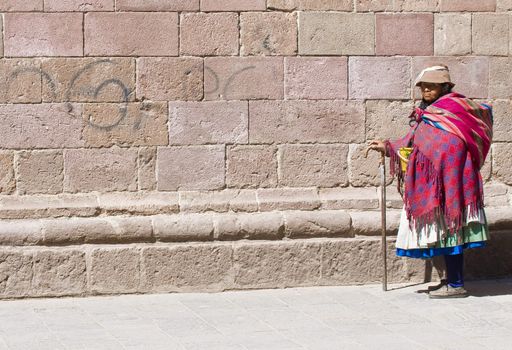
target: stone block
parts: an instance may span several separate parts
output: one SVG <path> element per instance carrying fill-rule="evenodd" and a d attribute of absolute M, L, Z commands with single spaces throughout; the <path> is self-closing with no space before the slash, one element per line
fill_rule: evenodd
<path fill-rule="evenodd" d="M 185 11 L 199 11 L 199 4 L 200 0 L 116 0 L 116 9 L 119 11 L 174 11 L 178 12 Z"/>
<path fill-rule="evenodd" d="M 255 190 L 248 190 L 226 189 L 228 190 L 216 191 L 207 191 L 203 192 L 193 191 L 186 191 L 180 192 L 180 211 L 185 212 L 253 212 L 258 211 L 258 204 Z"/>
<path fill-rule="evenodd" d="M 299 54 L 304 55 L 371 55 L 375 54 L 374 44 L 375 28 L 375 16 L 372 14 L 361 14 L 326 12 L 299 12 Z"/>
<path fill-rule="evenodd" d="M 201 100 L 203 96 L 203 63 L 202 59 L 189 57 L 185 58 L 178 58 L 160 57 L 158 58 L 139 58 L 137 62 L 137 98 L 142 99 L 161 100 L 165 101 L 169 100 Z"/>
<path fill-rule="evenodd" d="M 78 11 L 78 12 L 101 11 L 114 11 L 114 4 L 115 0 L 88 0 L 87 2 L 83 0 L 44 0 L 44 12 L 66 12 L 70 11 L 73 12 Z"/>
<path fill-rule="evenodd" d="M 5 0 L 0 3 L 0 12 L 21 12 L 42 11 L 43 9 L 43 0 L 27 0 L 23 1 L 15 0 Z"/>
<path fill-rule="evenodd" d="M 295 13 L 273 12 L 248 12 L 240 14 L 240 19 L 241 51 L 242 55 L 295 55 L 297 52 L 297 21 Z"/>
<path fill-rule="evenodd" d="M 73 193 L 80 192 L 100 191 L 104 192 L 119 191 L 135 191 L 137 187 L 137 151 L 132 149 L 126 149 L 113 148 L 109 149 L 86 149 L 64 150 L 64 167 L 65 171 L 64 180 L 64 191 Z"/>
<path fill-rule="evenodd" d="M 284 67 L 283 58 L 275 57 L 210 57 L 205 59 L 205 82 L 204 91 L 206 100 L 218 100 L 216 99 L 229 100 L 262 99 L 283 99 L 283 77 Z"/>
<path fill-rule="evenodd" d="M 32 219 L 52 217 L 76 217 L 93 216 L 98 215 L 100 211 L 97 200 L 96 195 L 72 195 L 63 194 L 59 195 L 16 196 L 4 196 L 0 202 L 0 219 Z"/>
<path fill-rule="evenodd" d="M 12 153 L 4 152 L 0 152 L 0 194 L 12 194 L 16 189 L 16 181 L 14 169 L 14 157 Z"/>
<path fill-rule="evenodd" d="M 135 60 L 130 58 L 52 58 L 42 60 L 43 85 L 42 90 L 44 102 L 122 102 L 133 101 L 135 97 Z"/>
<path fill-rule="evenodd" d="M 376 100 L 368 100 L 366 103 L 366 136 L 367 140 L 382 139 L 397 139 L 402 137 L 409 131 L 408 117 L 413 110 L 414 104 L 410 101 L 406 102 L 402 101 Z"/>
<path fill-rule="evenodd" d="M 365 156 L 367 145 L 365 144 L 351 144 L 349 149 L 348 160 L 348 172 L 350 185 L 355 187 L 376 186 L 380 185 L 381 181 L 379 166 L 379 164 L 381 157 L 379 152 L 369 152 L 367 158 Z M 387 173 L 386 183 L 389 184 L 394 180 Z"/>
<path fill-rule="evenodd" d="M 85 43 L 84 47 L 85 55 L 93 56 L 178 56 L 178 14 L 173 12 L 122 12 L 106 13 L 86 13 L 85 18 L 85 25 L 84 29 Z M 134 30 L 126 30 L 130 27 Z"/>
<path fill-rule="evenodd" d="M 493 142 L 512 142 L 512 101 L 508 99 L 506 100 L 501 99 L 492 101 L 493 115 L 494 119 L 493 130 Z"/>
<path fill-rule="evenodd" d="M 30 220 L 10 220 L 2 221 L 0 227 L 0 245 L 11 246 L 27 246 L 38 245 L 43 241 L 42 230 L 42 226 L 39 220 Z"/>
<path fill-rule="evenodd" d="M 235 243 L 233 256 L 235 275 L 235 286 L 242 289 L 271 287 L 274 288 L 294 287 L 309 285 L 314 285 L 321 277 L 320 271 L 321 261 L 321 245 L 316 242 L 304 242 L 282 241 L 281 242 L 261 243 L 256 244 L 246 243 Z"/>
<path fill-rule="evenodd" d="M 411 96 L 410 84 L 411 86 L 410 73 L 411 65 L 409 57 L 349 57 L 349 97 L 352 99 L 409 99 Z"/>
<path fill-rule="evenodd" d="M 84 104 L 83 109 L 83 115 L 84 127 L 82 135 L 83 139 L 88 146 L 97 147 L 110 147 L 114 145 L 123 146 L 155 146 L 168 144 L 168 126 L 167 103 L 163 102 L 153 102 L 148 102 L 126 103 L 120 104 L 102 103 Z"/>
<path fill-rule="evenodd" d="M 249 106 L 249 143 L 293 143 L 302 142 L 306 143 L 323 142 L 334 142 L 347 143 L 364 141 L 364 105 L 358 101 L 303 101 L 250 101 Z"/>
<path fill-rule="evenodd" d="M 235 11 L 239 12 L 246 11 L 266 11 L 266 0 L 201 0 L 201 11 L 211 12 L 216 11 Z"/>
<path fill-rule="evenodd" d="M 446 55 L 466 55 L 472 53 L 471 24 L 472 23 L 471 14 L 443 13 L 443 14 L 434 14 L 434 53 L 439 56 Z"/>
<path fill-rule="evenodd" d="M 140 259 L 141 253 L 139 248 L 101 247 L 103 248 L 93 248 L 89 255 L 90 262 L 89 281 L 89 287 L 91 292 L 97 294 L 130 293 L 138 292 L 140 289 Z"/>
<path fill-rule="evenodd" d="M 225 146 L 190 146 L 183 147 L 159 148 L 157 152 L 157 177 L 158 181 L 157 186 L 158 190 L 163 191 L 190 190 L 213 190 L 222 188 L 225 184 Z"/>
<path fill-rule="evenodd" d="M 83 56 L 83 34 L 82 30 L 83 20 L 82 14 L 76 13 L 6 13 L 4 16 L 4 55 L 18 57 L 47 56 Z M 44 45 L 40 44 L 44 41 Z"/>
<path fill-rule="evenodd" d="M 314 210 L 319 208 L 321 204 L 319 199 L 317 190 L 312 188 L 308 189 L 300 188 L 278 188 L 274 189 L 257 189 L 257 195 L 260 211 L 289 210 Z"/>
<path fill-rule="evenodd" d="M 492 98 L 511 99 L 512 95 L 512 59 L 508 57 L 492 57 L 489 61 L 489 97 Z M 500 104 L 502 103 L 497 103 L 497 108 L 500 109 Z"/>
<path fill-rule="evenodd" d="M 468 0 L 440 0 L 440 8 L 441 12 L 494 12 L 496 9 L 496 0 L 482 0 L 478 1 Z"/>
<path fill-rule="evenodd" d="M 153 224 L 155 237 L 158 241 L 165 242 L 179 242 L 202 241 L 212 240 L 214 231 L 213 215 L 209 214 L 179 214 L 177 215 L 160 215 L 153 218 Z"/>
<path fill-rule="evenodd" d="M 157 152 L 156 148 L 148 147 L 142 147 L 138 149 L 138 178 L 138 190 L 156 190 L 156 160 Z"/>
<path fill-rule="evenodd" d="M 230 245 L 215 245 L 197 244 L 199 245 L 150 247 L 142 249 L 142 285 L 144 289 L 151 291 L 165 292 L 176 291 L 188 291 L 200 289 L 202 291 L 221 291 L 232 287 L 232 249 Z"/>
<path fill-rule="evenodd" d="M 37 103 L 41 102 L 41 64 L 39 59 L 2 59 L 0 62 L 0 78 L 4 83 L 0 85 L 0 103 Z"/>
<path fill-rule="evenodd" d="M 270 10 L 274 10 L 291 11 L 300 9 L 300 0 L 267 0 L 267 8 Z"/>
<path fill-rule="evenodd" d="M 231 241 L 243 239 L 270 239 L 274 240 L 284 238 L 285 223 L 282 214 L 278 212 L 267 212 L 265 213 L 255 213 L 247 214 L 243 213 L 231 214 L 231 213 L 215 216 L 215 239 Z"/>
<path fill-rule="evenodd" d="M 15 297 L 25 297 L 30 295 L 31 289 L 31 284 L 33 276 L 33 255 L 30 251 L 20 250 L 13 250 L 8 248 L 0 249 L 0 296 L 4 298 Z"/>
<path fill-rule="evenodd" d="M 488 207 L 501 207 L 509 205 L 508 196 L 509 191 L 507 185 L 500 183 L 488 183 L 484 185 L 484 191 L 485 205 Z"/>
<path fill-rule="evenodd" d="M 323 210 L 321 211 L 286 211 L 284 214 L 286 224 L 285 235 L 289 238 L 301 238 L 324 237 L 351 237 L 351 218 L 348 212 L 336 210 Z"/>
<path fill-rule="evenodd" d="M 380 236 L 382 231 L 381 216 L 381 211 L 365 211 L 363 212 L 351 212 L 350 214 L 352 225 L 352 235 L 371 236 Z M 396 235 L 400 221 L 401 210 L 386 210 L 386 231 L 388 235 Z"/>
<path fill-rule="evenodd" d="M 85 252 L 73 249 L 45 250 L 34 252 L 34 268 L 32 286 L 32 295 L 41 296 L 81 295 L 85 294 L 87 286 L 86 275 L 86 267 Z"/>
<path fill-rule="evenodd" d="M 275 146 L 255 145 L 236 145 L 234 146 L 228 146 L 227 150 L 226 179 L 226 184 L 228 187 L 249 188 L 256 188 L 275 187 L 277 184 L 277 156 L 276 158 L 277 149 Z"/>
<path fill-rule="evenodd" d="M 482 55 L 507 56 L 509 51 L 509 14 L 473 14 L 472 27 L 472 48 L 473 54 Z"/>
<path fill-rule="evenodd" d="M 65 104 L 24 104 L 22 105 L 0 105 L 0 148 L 9 149 L 59 148 L 68 147 L 84 147 L 84 142 L 81 137 L 82 125 L 82 121 L 76 115 L 81 116 L 81 107 L 78 105 L 70 105 L 73 110 L 73 114 L 69 112 L 69 107 Z"/>
<path fill-rule="evenodd" d="M 512 0 L 497 0 L 497 9 L 495 9 L 499 12 L 503 11 L 504 12 L 512 10 Z"/>
<path fill-rule="evenodd" d="M 338 11 L 353 12 L 353 1 L 349 0 L 267 0 L 267 7 L 271 9 L 289 11 L 295 10 L 318 11 Z"/>
<path fill-rule="evenodd" d="M 432 55 L 434 51 L 434 34 L 433 25 L 434 19 L 432 14 L 376 14 L 376 55 Z"/>
<path fill-rule="evenodd" d="M 296 187 L 307 187 L 311 186 L 326 187 L 346 186 L 348 183 L 348 166 L 347 161 L 348 149 L 347 145 L 339 144 L 330 144 L 326 145 L 283 145 L 279 147 L 278 156 L 278 162 L 279 184 L 283 186 Z"/>
<path fill-rule="evenodd" d="M 429 12 L 438 12 L 439 8 L 439 0 L 357 0 L 355 4 L 356 4 L 356 10 L 359 12 Z"/>
<path fill-rule="evenodd" d="M 322 266 L 321 270 L 322 276 L 321 283 L 324 285 L 338 285 L 376 283 L 381 281 L 383 272 L 382 263 L 382 252 L 380 239 L 373 239 L 343 240 L 334 240 L 328 241 L 323 244 Z M 391 281 L 398 282 L 412 281 L 423 282 L 430 269 L 424 262 L 418 262 L 413 259 L 401 259 L 397 257 L 394 252 L 394 242 L 388 240 L 387 245 L 387 255 L 388 283 Z"/>
<path fill-rule="evenodd" d="M 35 151 L 31 152 L 22 152 L 17 155 L 17 180 L 18 194 L 24 195 L 29 194 L 55 194 L 62 193 L 63 187 L 64 168 L 62 151 Z"/>
<path fill-rule="evenodd" d="M 234 143 L 248 143 L 248 103 L 245 101 L 209 101 L 207 102 L 175 102 L 169 103 L 169 136 L 171 145 L 190 145 Z"/>
<path fill-rule="evenodd" d="M 4 55 L 4 49 L 3 45 L 4 41 L 3 34 L 3 17 L 0 17 L 0 27 L 1 31 L 0 36 L 0 57 L 3 57 Z"/>
<path fill-rule="evenodd" d="M 510 206 L 498 208 L 486 208 L 486 214 L 490 229 L 494 231 L 508 231 L 511 223 L 512 213 Z"/>
<path fill-rule="evenodd" d="M 347 70 L 348 62 L 346 57 L 287 57 L 285 60 L 285 99 L 310 99 L 314 100 L 321 99 L 346 99 L 348 83 Z"/>
<path fill-rule="evenodd" d="M 424 68 L 437 64 L 444 64 L 448 66 L 450 70 L 450 74 L 452 81 L 456 84 L 455 89 L 457 92 L 461 93 L 470 98 L 487 98 L 489 87 L 489 57 L 462 57 L 444 56 L 442 57 L 412 57 L 412 81 L 413 83 L 417 76 Z M 419 89 L 415 88 L 416 96 L 419 97 Z"/>
<path fill-rule="evenodd" d="M 492 162 L 492 175 L 494 179 L 502 182 L 508 185 L 512 185 L 512 174 L 509 169 L 512 169 L 512 159 L 510 155 L 512 151 L 512 144 L 506 143 L 497 143 L 493 145 Z"/>
<path fill-rule="evenodd" d="M 239 43 L 238 23 L 239 21 L 238 14 L 230 12 L 228 13 L 185 13 L 181 15 L 180 22 L 180 54 L 193 56 L 238 55 Z"/>
<path fill-rule="evenodd" d="M 44 237 L 44 243 L 47 245 L 80 244 L 101 243 L 118 243 L 147 242 L 151 241 L 153 237 L 152 230 L 152 223 L 150 218 L 142 217 L 112 217 L 108 218 L 75 218 L 53 219 L 41 220 L 42 230 Z"/>
<path fill-rule="evenodd" d="M 179 204 L 179 197 L 178 193 L 146 192 L 135 192 L 131 193 L 121 192 L 115 192 L 111 193 L 102 193 L 98 195 L 98 204 L 101 209 L 103 214 L 108 215 L 144 215 L 167 214 L 176 213 L 180 211 Z"/>
<path fill-rule="evenodd" d="M 496 232 L 492 234 L 492 238 L 488 243 L 488 247 L 485 249 L 469 249 L 464 259 L 465 264 L 464 268 L 465 274 L 465 278 L 472 279 L 480 279 L 503 278 L 511 275 L 512 271 L 510 262 L 512 258 L 512 255 L 509 247 L 512 243 L 509 228 L 507 231 L 501 232 Z"/>
<path fill-rule="evenodd" d="M 321 210 L 332 210 L 349 209 L 362 210 L 375 209 L 379 208 L 379 200 L 375 188 L 323 188 L 319 190 L 319 198 L 321 202 Z"/>

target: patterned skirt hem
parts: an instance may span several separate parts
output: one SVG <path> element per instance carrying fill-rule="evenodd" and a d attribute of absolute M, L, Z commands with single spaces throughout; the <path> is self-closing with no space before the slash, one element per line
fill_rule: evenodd
<path fill-rule="evenodd" d="M 481 241 L 479 242 L 472 242 L 452 247 L 436 248 L 405 249 L 397 248 L 396 251 L 397 256 L 404 257 L 416 258 L 425 259 L 431 258 L 435 256 L 446 255 L 453 255 L 462 254 L 464 249 L 477 248 L 486 247 L 486 241 Z"/>

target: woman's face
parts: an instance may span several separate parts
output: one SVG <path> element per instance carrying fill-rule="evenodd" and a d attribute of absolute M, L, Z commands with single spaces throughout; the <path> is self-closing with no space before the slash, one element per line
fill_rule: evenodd
<path fill-rule="evenodd" d="M 435 101 L 436 100 L 441 96 L 442 89 L 442 85 L 441 84 L 433 83 L 422 82 L 420 85 L 421 93 L 422 93 L 422 97 L 425 101 L 430 103 Z"/>

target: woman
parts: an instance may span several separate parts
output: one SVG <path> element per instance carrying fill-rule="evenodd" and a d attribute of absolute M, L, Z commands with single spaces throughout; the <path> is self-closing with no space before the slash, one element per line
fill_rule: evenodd
<path fill-rule="evenodd" d="M 411 129 L 404 138 L 394 141 L 373 140 L 368 143 L 370 148 L 384 153 L 391 158 L 391 174 L 397 176 L 400 192 L 405 202 L 396 242 L 397 255 L 415 258 L 430 258 L 440 255 L 444 256 L 446 265 L 447 279 L 436 288 L 430 288 L 430 298 L 451 298 L 468 296 L 464 288 L 463 269 L 463 250 L 467 248 L 483 247 L 489 236 L 483 205 L 483 187 L 480 171 L 490 147 L 492 135 L 492 111 L 490 106 L 476 103 L 460 94 L 452 92 L 453 84 L 446 66 L 439 65 L 423 69 L 416 81 L 416 85 L 421 89 L 422 101 L 411 115 Z M 412 147 L 405 170 L 400 165 L 399 150 L 404 147 Z"/>

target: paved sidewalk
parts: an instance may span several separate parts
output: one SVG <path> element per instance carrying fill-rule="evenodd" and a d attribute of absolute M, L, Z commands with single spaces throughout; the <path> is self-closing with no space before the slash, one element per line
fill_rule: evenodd
<path fill-rule="evenodd" d="M 280 349 L 408 349 L 510 349 L 512 341 L 512 279 L 507 280 L 474 282 L 467 285 L 472 294 L 470 298 L 454 300 L 429 300 L 427 295 L 414 292 L 426 288 L 427 284 L 398 288 L 384 293 L 379 285 L 351 287 L 323 287 L 231 292 L 204 294 L 129 295 L 125 296 L 5 301 L 0 301 L 0 349 L 52 349 L 151 349 L 223 349 Z"/>

